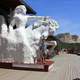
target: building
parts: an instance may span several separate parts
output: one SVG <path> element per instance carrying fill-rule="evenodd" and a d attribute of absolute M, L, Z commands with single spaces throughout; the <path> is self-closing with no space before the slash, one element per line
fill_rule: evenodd
<path fill-rule="evenodd" d="M 15 7 L 22 4 L 25 5 L 28 10 L 29 11 L 26 13 L 30 14 L 36 14 L 36 12 L 23 0 L 1 0 L 0 3 L 0 9 L 2 9 L 8 13 L 10 13 L 10 10 L 14 10 Z"/>

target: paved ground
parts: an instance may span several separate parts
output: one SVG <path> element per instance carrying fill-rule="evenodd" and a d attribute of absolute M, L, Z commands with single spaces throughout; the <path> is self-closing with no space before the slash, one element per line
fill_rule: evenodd
<path fill-rule="evenodd" d="M 8 69 L 4 69 L 0 68 L 0 80 L 73 80 L 75 78 L 80 78 L 80 56 L 72 55 L 65 54 L 61 54 L 61 55 L 54 57 L 53 60 L 55 61 L 53 71 L 49 72 L 42 72 L 28 71 L 13 70 Z"/>

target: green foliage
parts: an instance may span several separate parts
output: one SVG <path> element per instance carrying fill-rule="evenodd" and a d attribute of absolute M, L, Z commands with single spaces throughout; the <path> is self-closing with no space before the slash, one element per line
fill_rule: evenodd
<path fill-rule="evenodd" d="M 69 49 L 73 49 L 71 48 L 76 49 L 80 49 L 80 43 L 59 43 L 57 47 L 59 49 L 63 49 L 64 48 Z"/>

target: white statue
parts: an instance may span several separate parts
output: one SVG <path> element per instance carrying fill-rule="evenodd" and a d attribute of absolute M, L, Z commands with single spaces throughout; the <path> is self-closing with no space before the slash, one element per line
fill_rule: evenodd
<path fill-rule="evenodd" d="M 37 53 L 36 52 L 39 48 L 39 43 L 42 36 L 44 36 L 46 39 L 47 37 L 48 36 L 50 32 L 54 32 L 58 27 L 58 24 L 52 20 L 50 19 L 48 18 L 50 17 L 46 17 L 46 20 L 45 17 L 39 16 L 32 16 L 26 15 L 26 12 L 27 10 L 24 5 L 19 5 L 19 7 L 18 5 L 14 11 L 14 14 L 9 26 L 9 32 L 6 33 L 8 34 L 4 37 L 8 40 L 8 44 L 11 45 L 13 45 L 13 49 L 14 48 L 14 44 L 17 45 L 19 44 L 17 43 L 23 43 L 23 53 L 22 53 L 24 58 L 23 62 L 26 63 L 34 63 L 34 59 L 37 57 Z M 37 19 L 37 21 L 38 22 L 34 23 L 34 26 L 25 28 L 26 24 L 27 24 L 29 19 L 31 20 L 33 19 Z M 3 32 L 2 34 L 7 31 L 7 28 L 5 28 L 4 27 Z M 16 25 L 17 28 L 15 29 L 12 28 Z M 9 51 L 10 47 L 9 49 L 8 47 L 8 53 Z M 18 52 L 14 53 L 17 54 L 17 53 Z M 14 50 L 16 51 L 15 48 Z M 20 55 L 19 53 L 18 55 Z"/>
<path fill-rule="evenodd" d="M 11 39 L 14 39 L 12 41 L 16 41 L 17 42 L 17 40 L 16 39 L 20 38 L 23 43 L 24 44 L 26 49 L 24 49 L 24 54 L 25 54 L 25 61 L 23 62 L 28 63 L 28 61 L 26 60 L 27 59 L 27 57 L 30 57 L 31 58 L 30 63 L 34 63 L 33 57 L 36 57 L 36 55 L 34 54 L 34 50 L 31 47 L 30 45 L 31 42 L 30 42 L 30 39 L 29 38 L 31 35 L 30 35 L 30 31 L 29 30 L 26 32 L 25 26 L 26 26 L 28 19 L 33 19 L 34 18 L 34 19 L 43 19 L 45 17 L 37 16 L 37 17 L 36 16 L 28 16 L 28 15 L 26 15 L 26 11 L 28 10 L 26 8 L 24 5 L 20 5 L 20 6 L 16 7 L 15 11 L 14 12 L 13 18 L 9 26 L 10 34 L 9 35 L 10 35 L 10 37 L 12 36 L 13 38 L 11 38 Z M 17 29 L 15 31 L 17 35 L 17 38 L 16 38 L 16 36 L 13 29 L 13 26 L 16 25 Z M 11 34 L 11 35 L 10 34 Z M 9 38 L 10 39 L 10 38 Z M 16 39 L 15 39 L 16 38 Z M 26 52 L 27 51 L 27 52 Z"/>

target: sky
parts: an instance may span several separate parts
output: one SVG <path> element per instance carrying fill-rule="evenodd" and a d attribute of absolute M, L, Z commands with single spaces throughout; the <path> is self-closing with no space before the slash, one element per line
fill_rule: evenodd
<path fill-rule="evenodd" d="M 26 0 L 27 3 L 37 12 L 37 16 L 50 16 L 57 21 L 59 25 L 59 29 L 54 33 L 56 34 L 60 33 L 64 33 L 68 32 L 74 35 L 80 35 L 80 0 Z"/>

